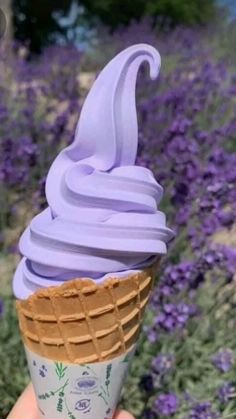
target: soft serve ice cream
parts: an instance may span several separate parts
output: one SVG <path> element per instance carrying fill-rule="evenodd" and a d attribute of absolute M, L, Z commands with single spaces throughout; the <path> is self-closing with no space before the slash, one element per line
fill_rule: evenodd
<path fill-rule="evenodd" d="M 153 264 L 158 255 L 166 253 L 166 244 L 172 236 L 172 231 L 166 227 L 165 214 L 157 210 L 163 191 L 150 170 L 135 165 L 138 140 L 137 120 L 135 98 L 135 88 L 137 75 L 140 65 L 145 61 L 149 62 L 151 79 L 155 79 L 158 75 L 160 67 L 160 56 L 156 49 L 146 44 L 139 44 L 126 49 L 114 58 L 102 71 L 92 87 L 84 103 L 75 135 L 74 142 L 57 156 L 48 173 L 46 184 L 46 194 L 48 206 L 45 210 L 34 218 L 20 239 L 20 250 L 23 256 L 14 276 L 13 288 L 15 296 L 19 299 L 25 299 L 40 288 L 60 285 L 65 281 L 75 278 L 90 278 L 97 282 L 102 282 L 106 277 L 114 274 L 122 279 L 123 274 L 135 272 Z"/>
<path fill-rule="evenodd" d="M 78 418 L 83 414 L 86 419 L 103 418 L 113 418 L 129 363 L 134 352 L 142 323 L 143 315 L 151 292 L 153 281 L 153 266 L 159 257 L 166 252 L 166 244 L 173 234 L 166 226 L 165 215 L 157 209 L 163 192 L 150 170 L 135 165 L 138 138 L 135 99 L 135 87 L 138 69 L 143 61 L 149 61 L 151 79 L 156 79 L 160 66 L 160 56 L 152 46 L 142 44 L 131 47 L 116 56 L 105 68 L 95 82 L 84 104 L 73 143 L 59 154 L 53 163 L 48 175 L 46 185 L 47 209 L 33 219 L 20 239 L 20 250 L 23 255 L 15 274 L 13 285 L 21 333 L 39 409 L 43 418 L 65 419 L 69 417 Z M 44 366 L 45 376 L 39 375 L 39 364 Z"/>

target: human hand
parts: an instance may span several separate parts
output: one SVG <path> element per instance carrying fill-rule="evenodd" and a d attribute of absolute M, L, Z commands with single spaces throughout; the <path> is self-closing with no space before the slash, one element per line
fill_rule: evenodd
<path fill-rule="evenodd" d="M 7 419 L 39 419 L 38 411 L 35 394 L 33 388 L 32 384 L 29 384 L 16 403 L 9 415 Z M 125 411 L 118 411 L 120 412 L 116 412 L 114 419 L 135 419 L 132 415 Z"/>

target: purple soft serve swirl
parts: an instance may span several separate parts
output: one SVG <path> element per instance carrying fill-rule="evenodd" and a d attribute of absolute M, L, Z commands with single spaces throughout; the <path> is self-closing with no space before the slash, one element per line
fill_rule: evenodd
<path fill-rule="evenodd" d="M 24 257 L 19 264 L 14 277 L 13 287 L 16 298 L 25 299 L 38 288 L 61 284 L 66 280 L 79 277 L 88 277 L 101 282 L 112 273 L 121 277 L 125 273 L 139 270 L 153 263 L 158 254 L 166 254 L 166 244 L 172 236 L 172 231 L 166 227 L 165 215 L 156 209 L 164 191 L 149 170 L 143 167 L 135 166 L 138 138 L 137 119 L 135 99 L 135 90 L 137 74 L 140 66 L 146 60 L 150 67 L 150 76 L 153 80 L 158 76 L 160 65 L 160 57 L 158 51 L 151 46 L 144 44 L 139 44 L 126 49 L 109 62 L 93 85 L 85 101 L 72 145 L 62 150 L 53 163 L 47 176 L 46 195 L 49 207 L 34 218 L 20 239 L 20 250 Z"/>

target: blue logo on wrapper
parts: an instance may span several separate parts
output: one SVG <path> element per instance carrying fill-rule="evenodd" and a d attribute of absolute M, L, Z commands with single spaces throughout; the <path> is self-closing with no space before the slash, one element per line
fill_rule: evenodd
<path fill-rule="evenodd" d="M 80 378 L 75 381 L 74 386 L 75 389 L 81 391 L 85 391 L 94 390 L 97 386 L 97 378 L 95 377 L 82 377 L 84 378 Z"/>
<path fill-rule="evenodd" d="M 90 399 L 82 399 L 78 401 L 75 406 L 75 409 L 79 411 L 84 411 L 88 409 L 89 409 L 90 405 Z"/>

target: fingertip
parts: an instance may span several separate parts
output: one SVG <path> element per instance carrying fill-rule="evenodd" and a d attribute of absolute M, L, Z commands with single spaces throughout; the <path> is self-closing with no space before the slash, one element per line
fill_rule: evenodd
<path fill-rule="evenodd" d="M 26 388 L 18 400 L 7 418 L 8 419 L 26 419 L 26 415 L 27 413 L 27 418 L 32 419 L 38 419 L 38 411 L 36 399 L 32 384 L 31 382 Z"/>
<path fill-rule="evenodd" d="M 38 412 L 34 390 L 31 382 L 26 388 L 25 390 L 18 400 L 13 409 L 10 413 L 7 419 L 25 419 L 25 414 L 27 411 L 27 418 L 32 419 L 38 419 Z M 135 419 L 133 415 L 128 412 L 124 410 L 121 410 L 116 412 L 114 418 L 112 419 Z"/>
<path fill-rule="evenodd" d="M 32 383 L 31 381 L 25 389 L 23 395 L 26 397 L 32 398 L 36 400 L 35 394 Z"/>
<path fill-rule="evenodd" d="M 121 411 L 117 411 L 113 419 L 135 419 L 133 415 L 128 412 L 124 410 L 119 410 Z"/>

